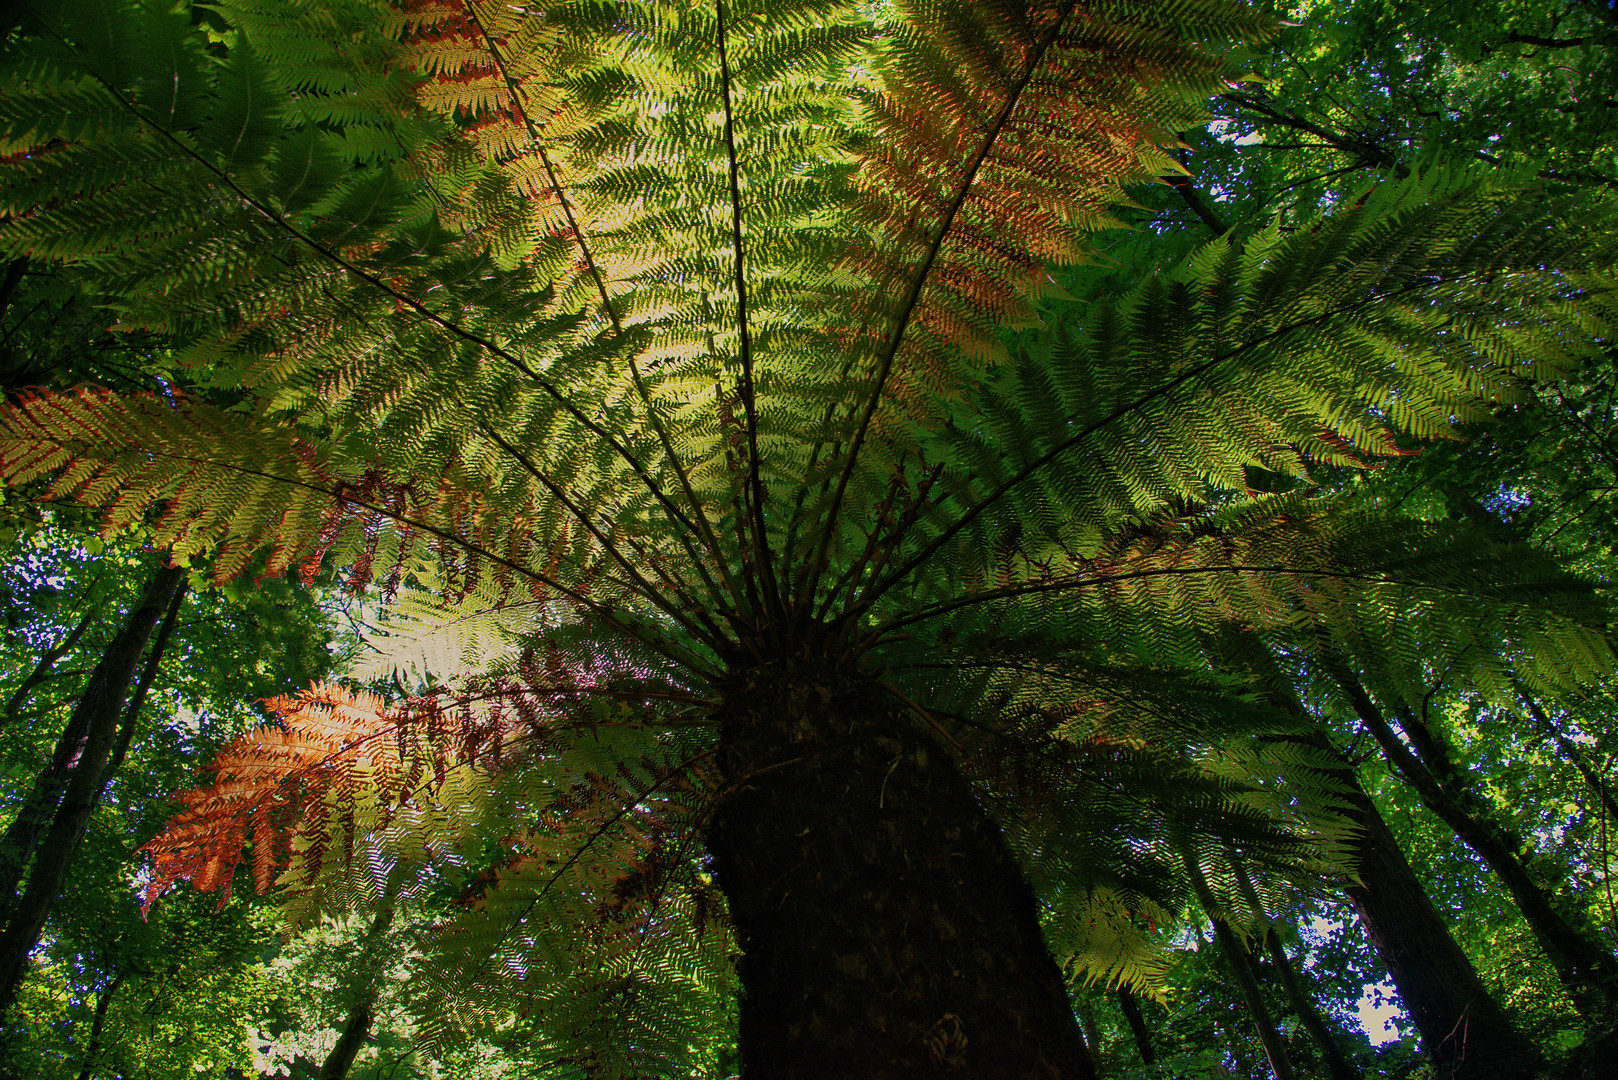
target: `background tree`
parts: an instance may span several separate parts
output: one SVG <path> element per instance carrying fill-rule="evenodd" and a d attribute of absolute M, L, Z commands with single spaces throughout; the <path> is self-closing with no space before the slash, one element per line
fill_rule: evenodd
<path fill-rule="evenodd" d="M 1064 283 L 1080 296 L 1118 287 L 1216 232 L 1255 227 L 1277 214 L 1283 228 L 1305 227 L 1319 207 L 1351 196 L 1369 176 L 1397 177 L 1440 155 L 1467 156 L 1551 178 L 1564 194 L 1611 185 L 1611 125 L 1599 122 L 1610 81 L 1610 13 L 1602 5 L 1473 5 L 1415 11 L 1405 6 L 1355 3 L 1312 6 L 1268 48 L 1245 58 L 1263 79 L 1217 99 L 1223 122 L 1185 136 L 1196 152 L 1182 156 L 1194 175 L 1139 196 L 1153 215 L 1149 228 L 1110 247 L 1120 264 L 1071 274 Z M 1604 579 L 1603 497 L 1610 357 L 1601 352 L 1567 378 L 1529 385 L 1488 424 L 1462 428 L 1467 440 L 1430 447 L 1379 472 L 1385 507 L 1429 519 L 1466 520 L 1508 540 L 1530 540 L 1569 564 Z M 1555 905 L 1605 939 L 1605 876 L 1599 826 L 1609 810 L 1586 742 L 1603 724 L 1566 713 L 1527 732 L 1520 720 L 1545 692 L 1505 692 L 1490 706 L 1446 661 L 1435 664 L 1407 704 L 1430 715 L 1438 735 L 1480 783 L 1491 812 L 1525 838 L 1536 881 L 1549 884 Z M 1495 993 L 1552 1054 L 1577 1042 L 1584 1033 L 1526 927 L 1494 884 L 1451 850 L 1453 835 L 1410 801 L 1414 796 L 1373 762 L 1364 763 L 1365 783 L 1397 826 L 1398 842 L 1420 850 L 1420 875 Z M 1351 751 L 1368 743 L 1351 718 L 1336 737 Z M 1604 692 L 1564 698 L 1597 709 Z M 1276 478 L 1259 476 L 1251 482 L 1272 487 Z"/>
<path fill-rule="evenodd" d="M 182 904 L 145 922 L 130 888 L 143 860 L 136 852 L 166 817 L 166 796 L 190 777 L 197 753 L 205 754 L 256 714 L 249 703 L 269 690 L 326 670 L 335 658 L 327 648 L 331 625 L 307 597 L 281 583 L 267 583 L 249 594 L 190 593 L 174 611 L 169 648 L 155 656 L 141 708 L 120 719 L 95 809 L 51 902 L 34 974 L 22 982 L 4 1034 L 10 1075 L 80 1075 L 93 1053 L 100 1062 L 156 1062 L 175 1052 L 186 1069 L 243 1042 L 241 1011 L 248 1007 L 265 932 L 236 911 L 216 926 L 207 903 Z M 36 524 L 19 535 L 21 550 L 0 568 L 0 587 L 8 596 L 3 690 L 15 708 L 6 749 L 6 798 L 12 813 L 27 809 L 32 790 L 93 669 L 130 609 L 138 606 L 150 559 L 137 535 L 95 541 L 92 555 L 81 530 Z M 65 643 L 42 679 L 38 657 Z M 190 1022 L 196 1024 L 181 1046 L 162 1049 Z M 212 996 L 191 996 L 205 984 Z M 141 1018 L 162 1014 L 162 1026 Z"/>

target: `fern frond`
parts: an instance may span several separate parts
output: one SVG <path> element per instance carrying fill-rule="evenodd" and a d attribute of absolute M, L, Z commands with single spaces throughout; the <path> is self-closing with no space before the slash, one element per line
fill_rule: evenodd
<path fill-rule="evenodd" d="M 69 394 L 29 393 L 0 410 L 0 477 L 13 486 L 44 482 L 43 499 L 72 501 L 104 511 L 104 527 L 109 533 L 143 521 L 153 526 L 153 542 L 183 561 L 208 552 L 215 581 L 230 581 L 262 555 L 264 573 L 274 574 L 318 556 L 341 532 L 340 480 L 325 468 L 319 448 L 294 433 L 192 401 L 173 402 L 153 395 L 122 396 L 87 390 Z"/>
<path fill-rule="evenodd" d="M 1457 171 L 1438 171 L 1378 190 L 1305 230 L 1214 241 L 1169 274 L 1151 278 L 1121 299 L 1072 312 L 1085 320 L 1025 349 L 922 449 L 924 460 L 945 463 L 944 477 L 908 537 L 904 555 L 867 590 L 873 600 L 923 566 L 977 567 L 1002 535 L 1018 535 L 1025 546 L 1058 548 L 1115 522 L 1208 498 L 1209 488 L 1241 491 L 1249 467 L 1302 477 L 1318 464 L 1359 466 L 1400 451 L 1397 437 L 1441 438 L 1527 374 L 1589 352 L 1612 303 L 1611 268 L 1589 245 L 1609 224 L 1604 206 L 1591 207 L 1583 232 L 1556 221 L 1522 188 Z"/>

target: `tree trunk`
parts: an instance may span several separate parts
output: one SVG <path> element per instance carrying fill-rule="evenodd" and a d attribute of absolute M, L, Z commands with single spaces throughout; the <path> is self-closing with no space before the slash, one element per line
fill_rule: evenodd
<path fill-rule="evenodd" d="M 1103 1043 L 1101 1033 L 1092 1007 L 1087 997 L 1083 993 L 1076 995 L 1075 1010 L 1080 1026 L 1090 1069 L 1099 1080 L 1104 1080 L 1109 1070 L 1107 1062 L 1103 1060 L 1102 1049 Z"/>
<path fill-rule="evenodd" d="M 406 875 L 402 867 L 396 866 L 390 874 L 379 898 L 376 910 L 353 958 L 359 969 L 359 984 L 355 990 L 353 1002 L 338 1040 L 319 1068 L 316 1080 L 345 1080 L 358 1054 L 368 1041 L 379 995 L 379 975 L 389 951 L 384 940 L 394 919 L 398 897 Z"/>
<path fill-rule="evenodd" d="M 741 671 L 725 689 L 718 756 L 727 787 L 709 828 L 708 844 L 742 947 L 739 1055 L 743 1080 L 969 1078 L 976 1080 L 1093 1077 L 1060 973 L 1041 936 L 1036 901 L 1000 829 L 977 802 L 956 764 L 899 700 L 869 677 L 840 666 L 778 663 Z"/>
<path fill-rule="evenodd" d="M 1374 950 L 1386 968 L 1433 1064 L 1436 1080 L 1526 1080 L 1540 1075 L 1542 1060 L 1536 1048 L 1514 1026 L 1491 995 L 1431 901 L 1379 811 L 1361 787 L 1354 768 L 1333 745 L 1325 731 L 1317 729 L 1306 736 L 1288 738 L 1317 750 L 1338 763 L 1324 772 L 1343 792 L 1345 813 L 1358 828 L 1354 854 L 1357 880 L 1345 889 Z M 1262 664 L 1249 651 L 1245 667 L 1266 685 L 1272 705 L 1296 717 L 1314 721 L 1276 671 L 1267 651 L 1261 651 Z"/>
<path fill-rule="evenodd" d="M 0 907 L 0 913 L 9 912 L 18 885 L 43 831 L 56 811 L 63 792 L 85 749 L 87 715 L 76 708 L 57 742 L 51 760 L 37 778 L 16 817 L 0 839 Z M 184 580 L 174 591 L 155 642 L 147 652 L 147 661 L 119 722 L 118 733 L 96 797 L 98 804 L 108 783 L 127 755 L 138 715 L 153 682 L 185 592 Z M 89 620 L 88 613 L 62 645 L 45 656 L 51 664 L 80 637 Z"/>
<path fill-rule="evenodd" d="M 1121 986 L 1116 991 L 1121 1010 L 1130 1029 L 1144 1064 L 1150 1067 L 1156 1063 L 1156 1055 L 1151 1043 L 1150 1034 L 1138 1002 L 1128 990 Z"/>
<path fill-rule="evenodd" d="M 0 325 L 3 325 L 18 286 L 26 273 L 28 266 L 28 258 L 18 258 L 7 263 L 3 273 L 0 273 Z M 0 15 L 0 37 L 4 37 L 14 24 L 14 17 L 7 15 Z"/>
<path fill-rule="evenodd" d="M 1326 1023 L 1314 1001 L 1303 991 L 1277 930 L 1240 861 L 1233 854 L 1231 861 L 1237 883 L 1243 894 L 1243 898 L 1259 920 L 1264 945 L 1274 965 L 1283 990 L 1292 1009 L 1318 1046 L 1330 1077 L 1334 1080 L 1362 1080 L 1360 1072 L 1350 1064 L 1335 1034 Z"/>
<path fill-rule="evenodd" d="M 12 822 L 0 838 L 0 926 L 4 924 L 30 858 L 58 806 L 73 769 L 82 756 L 85 743 L 84 714 L 76 708 L 58 739 L 50 760 L 35 781 Z"/>
<path fill-rule="evenodd" d="M 186 594 L 186 582 L 183 578 L 174 591 L 156 637 L 147 651 L 146 661 L 121 717 L 115 742 L 102 775 L 101 785 L 96 797 L 99 804 L 111 781 L 122 766 L 129 752 L 145 700 L 156 680 L 162 657 L 165 652 Z"/>
<path fill-rule="evenodd" d="M 0 935 L 0 1012 L 8 1008 L 27 964 L 29 952 L 38 941 L 50 909 L 59 892 L 73 854 L 99 799 L 103 771 L 116 740 L 120 717 L 138 663 L 147 642 L 184 577 L 185 569 L 161 565 L 154 573 L 144 595 L 91 674 L 67 727 L 77 735 L 66 757 L 72 762 L 64 790 L 48 829 L 34 849 L 24 892 L 9 906 L 6 925 Z"/>
<path fill-rule="evenodd" d="M 100 1051 L 100 1042 L 106 1017 L 114 995 L 125 977 L 120 973 L 108 986 L 97 995 L 97 1001 L 93 1016 L 92 1026 L 83 1066 L 77 1080 L 91 1080 Z"/>
<path fill-rule="evenodd" d="M 1357 845 L 1358 882 L 1347 890 L 1372 946 L 1388 970 L 1403 1003 L 1417 1029 L 1439 1080 L 1508 1080 L 1540 1076 L 1542 1063 L 1538 1052 L 1504 1014 L 1459 946 L 1403 855 L 1392 832 L 1368 798 L 1356 786 L 1349 805 L 1362 830 Z"/>
<path fill-rule="evenodd" d="M 356 1004 L 351 1010 L 338 1041 L 324 1060 L 318 1073 L 318 1080 L 345 1080 L 358 1053 L 365 1045 L 373 1018 L 374 1000 L 366 1000 Z"/>
<path fill-rule="evenodd" d="M 1296 1080 L 1296 1073 L 1285 1048 L 1284 1041 L 1265 1002 L 1247 951 L 1226 921 L 1218 917 L 1219 907 L 1195 858 L 1187 852 L 1185 864 L 1199 902 L 1212 923 L 1213 930 L 1249 1014 L 1276 1080 Z"/>
<path fill-rule="evenodd" d="M 1579 932 L 1553 905 L 1549 893 L 1535 882 L 1516 853 L 1522 846 L 1486 815 L 1476 799 L 1458 780 L 1452 763 L 1424 726 L 1411 717 L 1401 724 L 1426 756 L 1425 762 L 1403 743 L 1351 672 L 1340 668 L 1334 671 L 1350 702 L 1392 766 L 1415 790 L 1423 803 L 1450 827 L 1456 836 L 1482 858 L 1506 888 L 1535 935 L 1575 1006 L 1586 1019 L 1604 1028 L 1618 1003 L 1618 961 L 1604 947 Z"/>

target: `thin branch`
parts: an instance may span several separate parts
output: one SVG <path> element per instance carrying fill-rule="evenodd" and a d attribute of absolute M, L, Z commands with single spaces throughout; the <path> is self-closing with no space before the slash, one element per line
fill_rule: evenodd
<path fill-rule="evenodd" d="M 1202 196 L 1193 185 L 1191 176 L 1176 176 L 1166 178 L 1166 183 L 1177 192 L 1183 201 L 1210 230 L 1216 238 L 1224 235 L 1229 231 L 1229 227 Z"/>
<path fill-rule="evenodd" d="M 1547 49 L 1554 50 L 1583 47 L 1589 40 L 1583 37 L 1567 39 L 1558 39 L 1523 33 L 1513 31 L 1507 34 L 1504 39 L 1506 43 L 1524 44 Z"/>
<path fill-rule="evenodd" d="M 82 1070 L 79 1074 L 78 1080 L 91 1080 L 101 1051 L 100 1043 L 106 1017 L 111 1005 L 113 996 L 125 979 L 125 972 L 120 972 L 105 988 L 98 992 L 91 1028 Z"/>
<path fill-rule="evenodd" d="M 7 702 L 5 717 L 5 724 L 9 726 L 18 719 L 18 710 L 33 690 L 52 677 L 52 669 L 56 661 L 75 646 L 86 630 L 96 612 L 93 607 L 88 609 L 78 623 L 60 643 L 47 649 L 41 656 L 29 675 L 23 680 Z"/>

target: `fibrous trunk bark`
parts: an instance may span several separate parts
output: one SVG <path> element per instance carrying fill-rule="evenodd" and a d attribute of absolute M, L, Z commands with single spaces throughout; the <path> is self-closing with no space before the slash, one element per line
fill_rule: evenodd
<path fill-rule="evenodd" d="M 1618 961 L 1609 950 L 1579 931 L 1553 904 L 1550 893 L 1534 880 L 1517 852 L 1522 846 L 1484 812 L 1479 802 L 1463 784 L 1445 750 L 1414 717 L 1401 717 L 1401 727 L 1421 752 L 1420 758 L 1401 740 L 1353 674 L 1343 667 L 1334 672 L 1348 699 L 1394 769 L 1414 788 L 1420 800 L 1490 867 L 1507 890 L 1546 953 L 1547 958 L 1582 1016 L 1605 1029 L 1618 1009 Z"/>
<path fill-rule="evenodd" d="M 1099 1080 L 1106 1080 L 1108 1073 L 1108 1066 L 1102 1053 L 1103 1039 L 1094 1011 L 1086 997 L 1080 995 L 1075 999 L 1076 1015 L 1079 1022 L 1089 1067 Z"/>
<path fill-rule="evenodd" d="M 100 797 L 104 770 L 117 738 L 119 723 L 142 652 L 185 576 L 183 568 L 158 566 L 142 598 L 91 673 L 66 728 L 74 740 L 64 751 L 70 766 L 47 830 L 33 847 L 24 891 L 7 906 L 5 927 L 0 933 L 0 1011 L 8 1008 L 27 965 L 28 954 L 39 940 L 48 913 L 59 893 L 73 855 Z"/>
<path fill-rule="evenodd" d="M 1000 829 L 979 804 L 955 762 L 908 707 L 869 676 L 835 665 L 781 664 L 743 670 L 724 688 L 719 755 L 727 788 L 709 828 L 709 847 L 742 947 L 739 1050 L 743 1080 L 900 1080 L 947 1077 L 978 1080 L 1093 1077 L 1061 974 L 1043 942 L 1036 901 Z"/>

